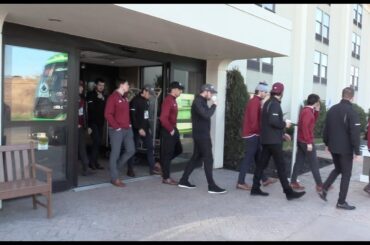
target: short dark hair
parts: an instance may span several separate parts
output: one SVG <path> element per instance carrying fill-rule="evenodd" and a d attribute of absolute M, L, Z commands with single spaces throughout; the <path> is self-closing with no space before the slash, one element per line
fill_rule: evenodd
<path fill-rule="evenodd" d="M 128 80 L 124 78 L 117 78 L 116 81 L 116 85 L 117 89 L 121 84 L 123 84 L 127 82 L 128 84 Z"/>
<path fill-rule="evenodd" d="M 275 96 L 281 96 L 282 92 L 280 93 L 274 92 L 270 92 L 270 97 L 277 95 Z"/>
<path fill-rule="evenodd" d="M 319 101 L 320 99 L 320 97 L 316 94 L 310 94 L 307 98 L 307 105 L 311 106 L 312 105 L 313 105 Z"/>
<path fill-rule="evenodd" d="M 342 98 L 345 99 L 352 99 L 354 97 L 354 93 L 355 93 L 353 88 L 349 87 L 347 87 L 343 89 L 342 92 Z"/>
<path fill-rule="evenodd" d="M 97 78 L 95 81 L 96 86 L 99 82 L 104 83 L 105 83 L 104 79 L 100 78 Z"/>

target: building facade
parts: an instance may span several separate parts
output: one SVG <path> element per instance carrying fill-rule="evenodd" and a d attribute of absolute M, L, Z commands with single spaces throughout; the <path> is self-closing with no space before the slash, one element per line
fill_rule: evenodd
<path fill-rule="evenodd" d="M 87 88 L 92 80 L 102 76 L 107 82 L 108 91 L 114 90 L 114 79 L 119 76 L 129 78 L 131 86 L 139 88 L 145 83 L 151 82 L 159 89 L 163 90 L 162 99 L 170 82 L 176 80 L 185 83 L 185 94 L 190 97 L 197 93 L 200 86 L 206 82 L 214 84 L 218 91 L 218 107 L 212 120 L 211 135 L 213 142 L 214 165 L 217 169 L 223 166 L 226 71 L 233 60 L 269 57 L 290 56 L 292 24 L 288 19 L 265 10 L 253 4 L 6 4 L 0 4 L 0 48 L 1 107 L 0 126 L 2 137 L 2 144 L 28 143 L 32 139 L 44 144 L 36 152 L 37 161 L 53 169 L 53 191 L 64 190 L 78 185 L 80 180 L 78 174 L 77 140 L 78 92 L 79 80 L 87 81 Z M 189 150 L 184 152 L 191 154 L 192 146 L 189 135 L 184 134 L 182 140 Z M 243 23 L 242 27 L 233 23 Z"/>
<path fill-rule="evenodd" d="M 288 19 L 292 22 L 291 55 L 287 57 L 272 58 L 268 57 L 234 61 L 229 65 L 229 69 L 233 67 L 238 67 L 244 76 L 248 89 L 252 93 L 258 81 L 264 80 L 271 84 L 278 81 L 283 82 L 286 87 L 282 104 L 286 117 L 292 118 L 293 122 L 297 121 L 299 107 L 311 92 L 318 94 L 328 107 L 339 102 L 342 89 L 347 86 L 353 86 L 356 92 L 354 101 L 367 112 L 370 107 L 370 98 L 367 94 L 370 88 L 369 56 L 370 48 L 369 36 L 370 30 L 369 8 L 368 4 L 261 4 L 260 7 L 266 11 Z"/>

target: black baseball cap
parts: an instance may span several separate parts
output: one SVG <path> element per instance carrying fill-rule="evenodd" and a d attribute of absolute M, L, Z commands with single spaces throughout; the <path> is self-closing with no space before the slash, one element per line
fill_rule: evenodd
<path fill-rule="evenodd" d="M 170 83 L 169 88 L 170 89 L 177 88 L 181 90 L 184 90 L 184 86 L 182 85 L 183 84 L 177 81 L 174 81 Z"/>
<path fill-rule="evenodd" d="M 149 92 L 150 94 L 155 95 L 155 90 L 153 86 L 149 84 L 147 84 L 143 86 L 143 89 Z"/>

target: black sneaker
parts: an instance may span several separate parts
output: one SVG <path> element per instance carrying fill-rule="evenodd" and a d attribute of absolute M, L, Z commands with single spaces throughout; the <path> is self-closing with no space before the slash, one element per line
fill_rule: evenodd
<path fill-rule="evenodd" d="M 196 186 L 192 184 L 188 181 L 180 181 L 178 185 L 178 187 L 190 189 L 192 189 L 196 188 Z"/>
<path fill-rule="evenodd" d="M 345 202 L 342 204 L 337 203 L 336 207 L 340 209 L 350 210 L 354 210 L 355 208 L 355 206 L 352 206 L 350 205 L 346 202 Z"/>
<path fill-rule="evenodd" d="M 216 186 L 209 186 L 208 189 L 208 193 L 215 194 L 220 194 L 228 192 L 226 190 L 219 187 L 215 185 Z"/>
<path fill-rule="evenodd" d="M 253 189 L 252 187 L 250 194 L 254 196 L 260 195 L 263 196 L 267 196 L 270 194 L 266 192 L 263 192 L 260 188 L 256 189 L 255 188 Z"/>
<path fill-rule="evenodd" d="M 296 192 L 292 190 L 291 192 L 286 193 L 286 196 L 287 200 L 291 200 L 299 198 L 303 196 L 303 194 L 304 196 L 306 192 L 304 191 L 300 192 Z"/>

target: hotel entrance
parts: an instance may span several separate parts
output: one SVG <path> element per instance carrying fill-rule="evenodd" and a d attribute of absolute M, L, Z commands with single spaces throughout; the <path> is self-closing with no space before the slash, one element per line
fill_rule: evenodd
<path fill-rule="evenodd" d="M 202 60 L 168 54 L 99 41 L 5 22 L 3 30 L 4 65 L 2 97 L 3 106 L 2 129 L 2 144 L 15 144 L 26 143 L 32 140 L 37 144 L 36 159 L 39 163 L 53 169 L 53 191 L 61 191 L 76 187 L 109 182 L 109 140 L 105 129 L 102 135 L 99 158 L 104 170 L 95 171 L 95 175 L 87 176 L 81 176 L 81 164 L 78 157 L 78 103 L 79 99 L 78 88 L 80 80 L 84 82 L 85 91 L 94 90 L 94 81 L 98 78 L 103 78 L 106 82 L 105 93 L 108 97 L 115 88 L 115 80 L 119 77 L 128 79 L 131 87 L 129 98 L 135 96 L 144 84 L 151 84 L 155 86 L 158 95 L 150 101 L 151 122 L 156 141 L 157 161 L 159 156 L 160 137 L 158 133 L 160 125 L 158 118 L 160 114 L 162 100 L 167 94 L 167 87 L 171 81 L 179 81 L 185 85 L 185 89 L 178 101 L 179 108 L 178 125 L 184 150 L 183 154 L 176 158 L 172 163 L 171 172 L 182 171 L 186 162 L 190 159 L 193 149 L 191 134 L 190 108 L 194 95 L 205 81 L 205 74 L 206 62 Z M 135 177 L 142 177 L 149 175 L 149 169 L 144 154 L 146 150 L 138 147 L 137 160 L 134 165 Z M 86 134 L 88 153 L 91 148 L 91 135 Z M 129 178 L 125 168 L 121 174 L 123 179 Z"/>

